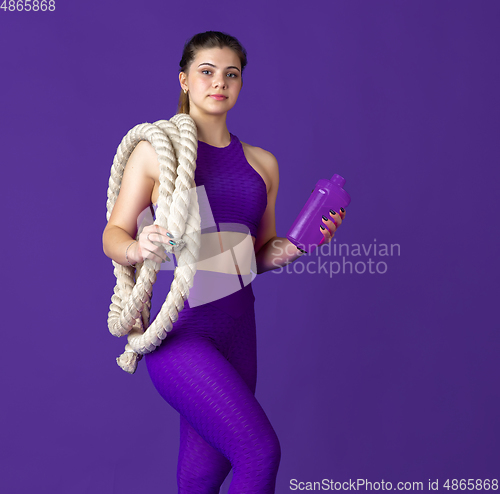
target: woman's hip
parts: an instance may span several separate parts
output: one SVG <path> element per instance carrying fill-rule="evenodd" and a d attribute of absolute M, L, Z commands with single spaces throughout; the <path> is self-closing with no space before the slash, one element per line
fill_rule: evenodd
<path fill-rule="evenodd" d="M 210 306 L 219 309 L 236 319 L 249 310 L 253 310 L 255 299 L 251 283 L 244 284 L 249 281 L 239 275 L 210 271 L 198 270 L 195 275 L 192 287 L 183 309 L 179 314 L 180 319 L 186 317 L 190 310 L 196 309 L 205 306 Z M 153 294 L 151 308 L 152 321 L 161 309 L 169 291 L 173 277 L 164 272 L 160 271 L 153 287 Z"/>

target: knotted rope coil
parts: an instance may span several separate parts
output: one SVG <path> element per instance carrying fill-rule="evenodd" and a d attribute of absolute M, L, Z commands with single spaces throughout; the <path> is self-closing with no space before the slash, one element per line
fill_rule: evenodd
<path fill-rule="evenodd" d="M 116 359 L 119 366 L 128 373 L 133 374 L 142 355 L 155 351 L 177 320 L 192 287 L 200 248 L 200 229 L 201 221 L 194 180 L 197 152 L 197 128 L 192 118 L 186 114 L 177 114 L 170 119 L 140 124 L 131 129 L 122 140 L 114 158 L 109 181 L 107 207 L 108 222 L 120 190 L 123 175 L 128 159 L 138 143 L 142 140 L 149 141 L 157 153 L 160 171 L 159 196 L 155 224 L 165 228 L 174 235 L 175 246 L 168 244 L 160 244 L 168 253 L 176 252 L 177 265 L 168 295 L 159 313 L 153 322 L 149 324 L 152 288 L 162 264 L 148 259 L 134 268 L 113 262 L 116 281 L 108 316 L 109 332 L 118 337 L 128 334 L 125 352 Z"/>

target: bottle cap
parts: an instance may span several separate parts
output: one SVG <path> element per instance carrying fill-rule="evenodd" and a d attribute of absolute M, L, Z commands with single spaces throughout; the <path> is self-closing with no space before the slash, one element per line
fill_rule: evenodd
<path fill-rule="evenodd" d="M 332 183 L 337 185 L 342 188 L 345 184 L 346 180 L 341 176 L 337 174 L 334 174 L 331 179 L 331 181 Z"/>

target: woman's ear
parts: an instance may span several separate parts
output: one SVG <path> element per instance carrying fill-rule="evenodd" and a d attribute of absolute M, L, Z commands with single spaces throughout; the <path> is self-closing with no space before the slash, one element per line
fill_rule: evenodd
<path fill-rule="evenodd" d="M 186 85 L 186 81 L 187 77 L 185 73 L 184 72 L 180 72 L 179 75 L 179 80 L 181 87 L 182 90 L 187 89 Z"/>

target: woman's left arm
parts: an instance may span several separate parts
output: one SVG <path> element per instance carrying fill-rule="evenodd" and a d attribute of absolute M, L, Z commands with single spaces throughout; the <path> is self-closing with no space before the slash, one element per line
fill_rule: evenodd
<path fill-rule="evenodd" d="M 279 170 L 277 161 L 273 154 L 258 148 L 255 149 L 259 149 L 258 157 L 260 162 L 266 170 L 271 183 L 267 198 L 267 207 L 261 219 L 254 248 L 256 253 L 257 274 L 276 269 L 291 263 L 301 256 L 304 253 L 286 238 L 278 237 L 276 233 L 275 218 L 275 207 L 279 183 Z M 319 227 L 324 237 L 322 244 L 330 242 L 345 216 L 345 211 L 341 211 L 335 214 L 329 213 L 329 218 L 323 217 L 324 230 Z"/>

